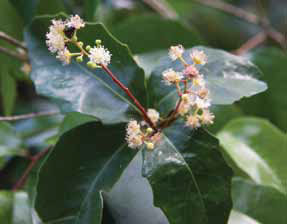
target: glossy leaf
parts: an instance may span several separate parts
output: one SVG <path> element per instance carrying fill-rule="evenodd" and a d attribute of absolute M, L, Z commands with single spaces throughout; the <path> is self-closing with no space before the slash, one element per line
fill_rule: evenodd
<path fill-rule="evenodd" d="M 42 18 L 33 23 L 26 33 L 25 38 L 29 49 L 29 53 L 32 66 L 32 77 L 38 93 L 57 100 L 63 112 L 80 112 L 86 114 L 93 115 L 103 122 L 108 123 L 115 123 L 129 120 L 130 116 L 137 114 L 137 109 L 130 100 L 123 90 L 119 88 L 103 70 L 89 70 L 84 63 L 80 64 L 75 62 L 68 66 L 64 66 L 52 55 L 48 51 L 43 39 L 48 28 L 49 22 L 52 18 Z M 100 24 L 88 24 L 82 32 L 80 32 L 79 39 L 86 44 L 93 45 L 95 39 L 101 39 L 106 47 L 110 50 L 113 55 L 111 64 L 109 67 L 122 82 L 123 82 L 144 106 L 146 102 L 144 91 L 144 76 L 143 72 L 136 64 L 131 56 L 128 48 L 111 36 L 104 26 Z"/>
<path fill-rule="evenodd" d="M 142 152 L 140 150 L 124 171 L 120 178 L 117 182 L 112 188 L 110 192 L 103 195 L 106 208 L 108 209 L 111 215 L 117 224 L 135 224 L 133 223 L 142 224 L 169 224 L 168 220 L 160 208 L 156 207 L 153 203 L 153 192 L 151 187 L 147 179 L 142 176 L 142 171 L 143 159 Z"/>
<path fill-rule="evenodd" d="M 231 164 L 235 171 L 238 170 L 242 172 L 255 182 L 257 184 L 274 188 L 283 194 L 287 193 L 286 183 L 287 175 L 287 167 L 285 159 L 287 155 L 286 139 L 286 135 L 267 121 L 256 118 L 238 118 L 227 124 L 224 129 L 219 132 L 218 137 L 225 152 L 231 160 Z"/>
<path fill-rule="evenodd" d="M 283 224 L 287 223 L 287 216 L 286 212 L 287 208 L 287 198 L 286 194 L 287 193 L 283 194 L 271 187 L 268 187 L 256 184 L 252 181 L 243 179 L 238 177 L 233 180 L 232 189 L 232 196 L 234 204 L 234 209 L 251 217 L 263 224 L 271 224 L 275 223 L 278 224 Z"/>
<path fill-rule="evenodd" d="M 229 218 L 228 223 L 229 224 L 244 224 L 242 223 L 247 224 L 260 224 L 259 222 L 242 213 L 235 210 L 232 210 L 232 211 Z"/>
<path fill-rule="evenodd" d="M 189 53 L 195 49 L 204 51 L 208 58 L 208 64 L 199 67 L 199 71 L 206 77 L 207 85 L 211 95 L 212 103 L 216 105 L 222 105 L 231 104 L 243 97 L 249 97 L 259 93 L 265 91 L 267 87 L 265 83 L 256 79 L 261 76 L 261 74 L 257 67 L 247 60 L 241 57 L 235 56 L 224 51 L 205 47 L 195 47 L 186 51 L 184 57 L 187 62 L 192 63 Z M 149 81 L 150 97 L 153 103 L 153 107 L 158 108 L 162 111 L 168 112 L 174 107 L 178 97 L 175 86 L 166 86 L 162 81 L 162 72 L 170 67 L 178 71 L 183 70 L 183 65 L 178 61 L 172 62 L 170 58 L 167 55 L 161 58 L 161 61 L 157 67 L 153 71 Z"/>
<path fill-rule="evenodd" d="M 0 169 L 2 168 L 4 164 L 7 157 L 10 156 L 19 154 L 21 151 L 21 146 L 22 142 L 20 138 L 16 133 L 12 126 L 8 123 L 4 122 L 0 122 Z"/>
<path fill-rule="evenodd" d="M 89 223 L 100 224 L 102 219 L 102 213 L 103 203 L 102 192 L 109 192 L 112 187 L 119 178 L 123 171 L 135 155 L 135 151 L 128 149 L 124 140 L 124 130 L 123 125 L 111 126 L 104 126 L 96 122 L 86 124 L 71 130 L 62 136 L 42 168 L 40 173 L 36 203 L 36 208 L 41 218 L 44 222 L 63 223 Z M 113 135 L 113 142 L 109 139 Z"/>
<path fill-rule="evenodd" d="M 268 90 L 252 98 L 240 102 L 240 105 L 243 111 L 249 115 L 260 116 L 270 120 L 274 124 L 286 132 L 287 130 L 287 118 L 286 114 L 287 108 L 287 101 L 285 100 L 287 91 L 286 90 L 287 77 L 286 74 L 287 67 L 286 60 L 287 62 L 287 57 L 284 51 L 274 48 L 263 48 L 255 51 L 249 56 L 252 61 L 263 71 L 264 75 L 262 79 L 268 84 Z"/>
<path fill-rule="evenodd" d="M 96 121 L 95 117 L 83 114 L 77 112 L 73 112 L 68 114 L 67 114 L 64 119 L 62 123 L 61 124 L 59 131 L 59 135 L 61 135 L 70 130 L 76 127 L 89 122 Z"/>
<path fill-rule="evenodd" d="M 175 224 L 194 223 L 198 224 L 205 223 L 226 223 L 232 206 L 230 195 L 230 184 L 232 173 L 230 169 L 225 162 L 218 148 L 218 140 L 203 130 L 191 131 L 178 124 L 166 130 L 166 135 L 158 146 L 152 151 L 145 151 L 144 155 L 143 174 L 149 181 L 153 190 L 155 206 L 160 207 L 168 218 L 170 224 Z"/>
<path fill-rule="evenodd" d="M 211 107 L 211 109 L 212 113 L 213 112 L 215 116 L 215 123 L 207 127 L 207 129 L 211 132 L 215 134 L 223 128 L 227 123 L 233 119 L 244 116 L 244 114 L 241 110 L 237 105 L 218 105 Z"/>
<path fill-rule="evenodd" d="M 85 18 L 90 21 L 92 21 L 93 20 L 95 16 L 96 10 L 100 2 L 100 0 L 86 0 L 85 2 L 84 0 Z"/>
<path fill-rule="evenodd" d="M 151 15 L 142 15 L 140 16 L 133 16 L 121 23 L 111 28 L 111 32 L 118 38 L 123 42 L 128 44 L 131 49 L 133 53 L 139 54 L 159 50 L 166 49 L 172 45 L 178 44 L 182 44 L 187 47 L 198 45 L 203 43 L 200 39 L 199 35 L 194 28 L 188 28 L 177 21 L 164 19 L 159 16 Z"/>
<path fill-rule="evenodd" d="M 1 191 L 0 194 L 0 222 L 4 224 L 29 224 L 33 223 L 32 220 L 32 210 L 28 203 L 28 197 L 26 193 L 24 192 L 16 192 L 16 193 L 5 191 Z"/>

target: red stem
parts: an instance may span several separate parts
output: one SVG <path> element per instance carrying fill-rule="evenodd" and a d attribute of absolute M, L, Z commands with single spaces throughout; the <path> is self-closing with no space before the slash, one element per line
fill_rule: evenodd
<path fill-rule="evenodd" d="M 16 183 L 13 188 L 13 190 L 14 192 L 18 190 L 23 187 L 30 173 L 39 160 L 45 156 L 51 148 L 52 147 L 49 147 L 45 149 L 32 157 L 31 156 L 31 161 L 29 165 L 26 169 L 21 177 Z"/>
<path fill-rule="evenodd" d="M 109 69 L 107 66 L 103 65 L 101 65 L 101 66 L 105 71 L 119 87 L 125 91 L 128 96 L 132 99 L 138 108 L 142 113 L 144 119 L 153 129 L 157 131 L 157 129 L 153 122 L 152 122 L 148 116 L 146 111 L 142 105 L 139 102 L 133 95 L 127 87 L 119 80 L 116 77 Z"/>

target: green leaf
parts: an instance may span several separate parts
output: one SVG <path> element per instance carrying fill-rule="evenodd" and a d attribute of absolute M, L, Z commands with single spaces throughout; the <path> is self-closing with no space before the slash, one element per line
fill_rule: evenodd
<path fill-rule="evenodd" d="M 267 121 L 256 118 L 240 118 L 233 120 L 229 123 L 219 132 L 218 137 L 225 152 L 228 155 L 232 162 L 231 164 L 235 172 L 238 170 L 245 174 L 257 184 L 272 187 L 274 188 L 283 194 L 287 193 L 286 183 L 287 175 L 287 170 L 286 159 L 287 154 L 286 139 L 286 135 Z"/>
<path fill-rule="evenodd" d="M 240 109 L 237 105 L 219 105 L 211 107 L 211 111 L 213 112 L 215 116 L 215 123 L 207 127 L 207 129 L 211 132 L 215 134 L 219 131 L 232 119 L 244 116 L 243 112 Z"/>
<path fill-rule="evenodd" d="M 286 74 L 287 67 L 286 60 L 287 62 L 287 57 L 285 52 L 279 49 L 273 48 L 263 48 L 255 51 L 251 54 L 251 59 L 264 73 L 263 79 L 268 85 L 268 90 L 252 98 L 240 102 L 240 105 L 243 111 L 249 115 L 260 116 L 270 120 L 274 124 L 281 128 L 285 133 L 287 130 L 287 121 L 286 110 L 287 112 L 286 90 L 287 77 Z"/>
<path fill-rule="evenodd" d="M 232 206 L 230 195 L 230 183 L 232 174 L 231 170 L 224 161 L 218 147 L 218 140 L 210 135 L 205 130 L 191 131 L 181 125 L 175 125 L 166 130 L 166 135 L 159 144 L 153 151 L 144 151 L 144 155 L 143 174 L 149 181 L 153 190 L 155 206 L 160 207 L 168 218 L 170 224 L 185 224 L 222 223 L 226 223 Z"/>
<path fill-rule="evenodd" d="M 77 112 L 73 112 L 68 114 L 67 114 L 64 119 L 62 123 L 61 124 L 59 131 L 59 136 L 63 135 L 66 132 L 76 127 L 89 122 L 96 121 L 95 117 L 83 114 Z"/>
<path fill-rule="evenodd" d="M 210 91 L 212 102 L 212 104 L 221 105 L 231 104 L 243 97 L 249 97 L 266 90 L 266 84 L 263 82 L 255 79 L 261 75 L 261 74 L 257 67 L 247 60 L 241 57 L 235 56 L 224 51 L 205 47 L 195 47 L 186 51 L 184 57 L 188 63 L 192 63 L 189 53 L 195 49 L 204 51 L 208 58 L 208 64 L 199 67 L 199 71 L 206 77 L 207 86 Z M 167 86 L 162 81 L 162 72 L 170 67 L 178 71 L 183 70 L 183 65 L 178 61 L 173 62 L 167 55 L 161 58 L 161 62 L 159 64 L 153 71 L 148 84 L 151 101 L 153 103 L 153 107 L 158 108 L 160 111 L 168 113 L 174 107 L 178 97 L 175 86 Z"/>
<path fill-rule="evenodd" d="M 73 129 L 62 136 L 42 168 L 40 173 L 36 203 L 36 208 L 43 222 L 64 223 L 88 223 L 101 224 L 103 204 L 102 192 L 109 192 L 113 185 L 119 178 L 123 171 L 135 155 L 135 151 L 128 148 L 124 139 L 125 131 L 123 125 L 111 126 L 104 126 L 99 123 L 92 122 Z M 112 142 L 110 137 L 113 136 Z"/>
<path fill-rule="evenodd" d="M 15 192 L 1 191 L 0 194 L 0 222 L 4 224 L 29 224 L 33 223 L 32 218 L 32 210 L 28 203 L 28 197 L 26 193 L 24 192 Z"/>
<path fill-rule="evenodd" d="M 6 159 L 6 157 L 19 154 L 21 150 L 21 146 L 22 142 L 20 138 L 16 133 L 12 126 L 8 123 L 4 122 L 0 122 L 0 169 L 2 168 L 5 163 Z"/>
<path fill-rule="evenodd" d="M 5 115 L 8 116 L 12 114 L 14 106 L 16 99 L 17 90 L 16 87 L 16 80 L 9 74 L 3 71 L 1 72 L 0 73 L 0 82 L 1 86 L 0 91 L 1 91 L 2 101 L 4 112 Z"/>
<path fill-rule="evenodd" d="M 271 187 L 267 187 L 260 185 L 254 183 L 254 182 L 237 177 L 233 179 L 232 190 L 232 196 L 234 204 L 234 209 L 251 217 L 263 224 L 283 224 L 287 223 L 287 213 L 286 215 L 287 207 L 287 198 L 286 194 L 283 194 Z"/>
<path fill-rule="evenodd" d="M 134 16 L 118 25 L 111 28 L 111 32 L 118 38 L 123 42 L 128 44 L 131 49 L 133 53 L 139 54 L 158 50 L 162 49 L 166 49 L 173 45 L 180 43 L 187 47 L 198 45 L 204 43 L 200 40 L 198 32 L 193 29 L 188 28 L 177 21 L 164 19 L 158 16 L 152 15 L 145 15 L 143 16 Z"/>
<path fill-rule="evenodd" d="M 43 39 L 48 28 L 50 17 L 36 20 L 27 31 L 25 37 L 29 49 L 29 53 L 32 66 L 32 77 L 38 93 L 57 100 L 63 112 L 78 112 L 95 116 L 104 123 L 111 123 L 124 122 L 129 120 L 130 116 L 137 114 L 138 110 L 131 101 L 124 91 L 118 87 L 104 71 L 100 69 L 94 70 L 89 70 L 85 65 L 74 62 L 68 66 L 64 66 L 52 55 L 48 51 Z M 145 94 L 144 77 L 143 71 L 137 65 L 133 59 L 127 46 L 116 40 L 106 29 L 102 24 L 87 24 L 79 36 L 80 40 L 87 44 L 93 45 L 95 39 L 101 39 L 103 43 L 112 53 L 112 63 L 108 66 L 111 70 L 130 90 L 140 102 L 144 105 L 146 104 Z"/>
<path fill-rule="evenodd" d="M 242 223 L 247 224 L 260 224 L 260 223 L 246 215 L 242 213 L 235 210 L 232 210 L 232 211 L 229 218 L 228 224 L 244 224 Z"/>
<path fill-rule="evenodd" d="M 85 14 L 85 18 L 90 21 L 94 21 L 92 20 L 94 19 L 97 8 L 100 2 L 100 0 L 85 0 L 84 3 Z"/>
<path fill-rule="evenodd" d="M 32 21 L 34 14 L 35 16 L 36 10 L 40 0 L 9 0 L 15 7 L 18 11 L 19 13 L 23 18 L 26 24 L 30 23 Z"/>

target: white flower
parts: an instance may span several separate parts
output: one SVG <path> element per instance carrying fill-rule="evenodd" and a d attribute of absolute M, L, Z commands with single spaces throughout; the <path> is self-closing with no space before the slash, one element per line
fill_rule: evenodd
<path fill-rule="evenodd" d="M 129 147 L 134 149 L 139 147 L 144 143 L 143 139 L 141 135 L 132 135 L 127 137 L 128 145 Z"/>
<path fill-rule="evenodd" d="M 200 121 L 197 115 L 190 115 L 187 117 L 186 124 L 186 125 L 191 127 L 194 128 L 199 128 L 201 126 Z"/>
<path fill-rule="evenodd" d="M 57 58 L 61 61 L 64 63 L 62 64 L 70 64 L 71 60 L 71 54 L 69 50 L 65 47 L 64 50 L 58 51 L 58 53 L 56 57 Z"/>
<path fill-rule="evenodd" d="M 83 20 L 77 15 L 73 16 L 71 16 L 67 22 L 66 26 L 67 25 L 69 27 L 74 27 L 75 29 L 79 29 L 85 26 L 85 24 Z"/>
<path fill-rule="evenodd" d="M 127 126 L 127 134 L 130 135 L 136 135 L 140 133 L 141 133 L 140 126 L 137 121 L 133 120 L 129 122 Z"/>
<path fill-rule="evenodd" d="M 52 20 L 52 24 L 49 28 L 49 31 L 46 35 L 46 39 L 47 37 L 46 43 L 48 47 L 49 50 L 53 53 L 64 50 L 65 46 L 64 35 L 64 31 L 65 25 L 63 21 L 61 20 Z"/>
<path fill-rule="evenodd" d="M 207 57 L 203 51 L 195 50 L 191 52 L 190 56 L 194 63 L 197 64 L 205 65 L 207 62 Z"/>
<path fill-rule="evenodd" d="M 176 72 L 172 69 L 167 69 L 169 70 L 166 70 L 162 73 L 164 81 L 167 85 L 170 85 L 180 81 L 183 77 L 182 73 Z"/>
<path fill-rule="evenodd" d="M 215 117 L 214 114 L 209 111 L 209 110 L 206 109 L 204 110 L 203 111 L 200 118 L 202 122 L 202 124 L 209 125 L 209 124 L 213 124 L 215 122 L 213 121 Z"/>
<path fill-rule="evenodd" d="M 205 109 L 211 106 L 211 102 L 210 99 L 203 99 L 197 96 L 194 102 L 194 106 L 195 105 L 198 107 L 196 108 Z"/>
<path fill-rule="evenodd" d="M 61 20 L 52 20 L 52 24 L 49 28 L 49 32 L 54 33 L 63 34 L 63 32 L 65 28 L 65 22 Z"/>
<path fill-rule="evenodd" d="M 184 49 L 182 45 L 179 45 L 175 46 L 171 46 L 169 50 L 169 56 L 173 61 L 178 59 L 178 58 L 182 57 L 183 52 L 184 54 Z"/>
<path fill-rule="evenodd" d="M 111 59 L 111 55 L 109 51 L 102 46 L 98 46 L 98 47 L 91 48 L 89 52 L 90 53 L 89 55 L 90 61 L 98 65 L 102 65 L 101 64 L 105 65 L 105 66 L 109 64 Z"/>
<path fill-rule="evenodd" d="M 154 109 L 148 109 L 147 114 L 150 119 L 153 123 L 157 123 L 158 119 L 159 121 L 159 117 L 160 117 L 158 112 Z"/>
<path fill-rule="evenodd" d="M 202 97 L 200 98 L 205 99 L 209 97 L 209 90 L 206 88 L 203 88 L 199 89 L 197 93 L 199 97 Z"/>
<path fill-rule="evenodd" d="M 205 79 L 204 81 L 203 75 L 199 75 L 194 78 L 193 79 L 193 85 L 198 86 L 202 88 L 205 88 L 206 84 Z"/>

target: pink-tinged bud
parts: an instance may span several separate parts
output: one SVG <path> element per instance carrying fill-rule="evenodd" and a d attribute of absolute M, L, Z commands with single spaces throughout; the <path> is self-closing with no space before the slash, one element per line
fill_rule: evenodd
<path fill-rule="evenodd" d="M 184 74 L 185 75 L 190 78 L 192 78 L 199 75 L 199 72 L 195 66 L 191 65 L 190 65 L 186 67 L 183 72 Z"/>

